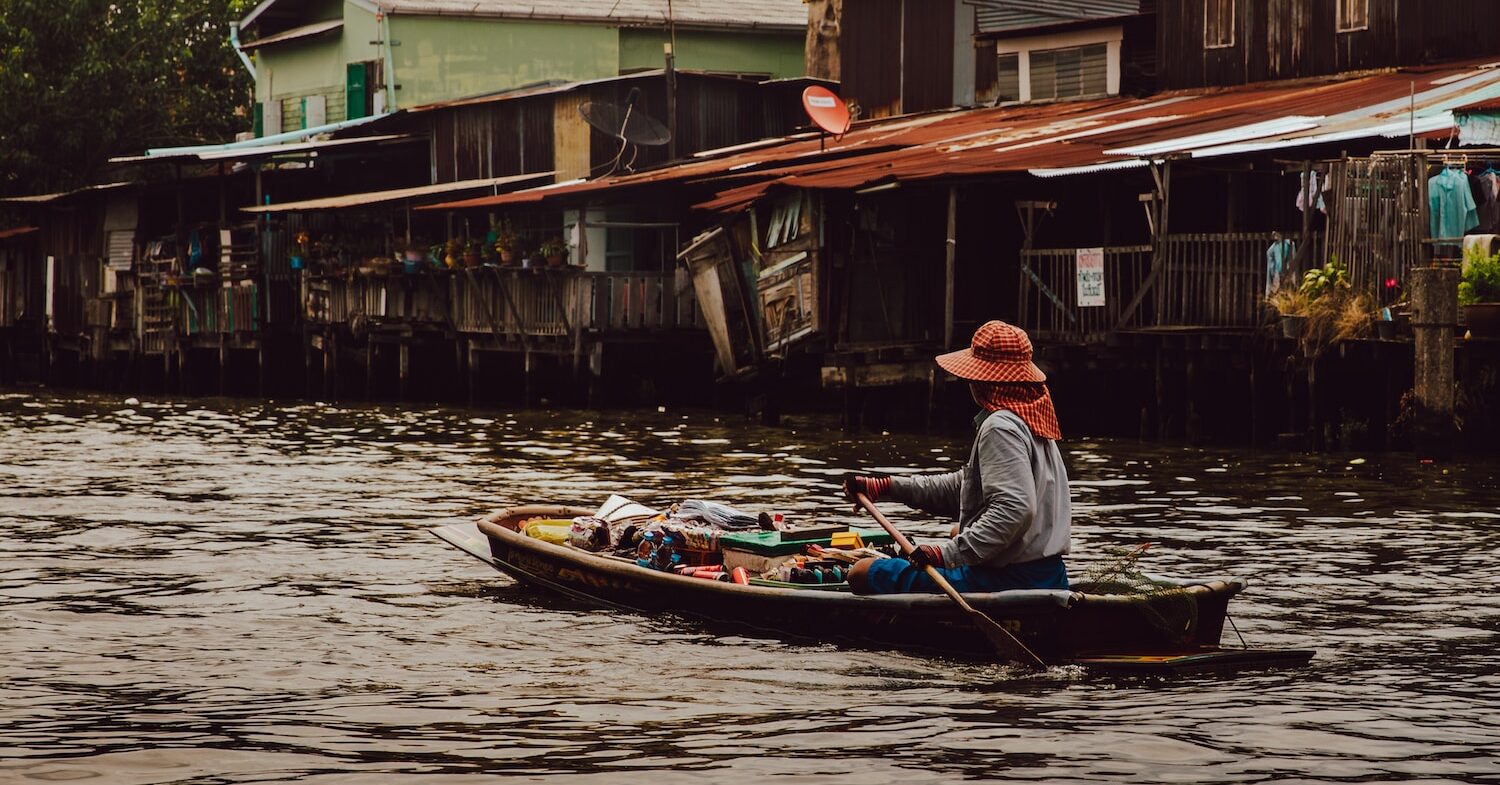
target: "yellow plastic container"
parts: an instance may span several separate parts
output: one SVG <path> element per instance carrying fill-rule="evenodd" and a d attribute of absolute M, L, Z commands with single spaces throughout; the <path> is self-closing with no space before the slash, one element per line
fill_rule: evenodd
<path fill-rule="evenodd" d="M 522 530 L 525 535 L 546 542 L 559 545 L 566 544 L 572 524 L 571 520 L 545 519 L 539 518 L 528 521 L 523 524 Z"/>

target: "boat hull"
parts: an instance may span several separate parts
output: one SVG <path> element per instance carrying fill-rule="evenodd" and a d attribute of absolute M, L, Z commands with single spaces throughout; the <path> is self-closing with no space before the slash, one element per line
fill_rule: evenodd
<path fill-rule="evenodd" d="M 759 630 L 772 635 L 992 660 L 994 650 L 945 596 L 924 594 L 862 596 L 843 591 L 739 585 L 680 576 L 639 567 L 633 563 L 527 537 L 514 530 L 515 522 L 532 516 L 572 517 L 589 511 L 565 507 L 527 507 L 501 511 L 475 524 L 443 527 L 437 535 L 519 581 L 593 603 L 649 614 L 672 613 L 716 624 Z M 1186 632 L 1166 629 L 1139 598 L 1068 591 L 1027 590 L 965 595 L 970 602 L 999 622 L 1049 663 L 1066 663 L 1093 657 L 1115 670 L 1170 669 L 1170 657 L 1197 656 L 1193 664 L 1200 667 L 1218 651 L 1238 651 L 1238 667 L 1248 664 L 1242 650 L 1219 650 L 1228 601 L 1243 588 L 1242 580 L 1224 579 L 1185 584 L 1181 593 L 1196 603 L 1196 623 Z M 1120 655 L 1139 657 L 1134 667 Z"/>

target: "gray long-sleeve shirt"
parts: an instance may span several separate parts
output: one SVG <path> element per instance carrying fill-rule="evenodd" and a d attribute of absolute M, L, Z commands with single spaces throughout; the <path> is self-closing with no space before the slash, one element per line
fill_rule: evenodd
<path fill-rule="evenodd" d="M 1055 441 L 1034 436 L 1027 425 L 1014 413 L 1002 409 L 985 417 L 979 426 L 967 464 L 951 473 L 893 478 L 889 495 L 908 505 L 935 514 L 957 517 L 960 525 L 959 534 L 941 546 L 944 564 L 951 567 L 977 565 L 997 567 L 1065 554 L 1069 551 L 1071 507 L 1066 469 Z"/>

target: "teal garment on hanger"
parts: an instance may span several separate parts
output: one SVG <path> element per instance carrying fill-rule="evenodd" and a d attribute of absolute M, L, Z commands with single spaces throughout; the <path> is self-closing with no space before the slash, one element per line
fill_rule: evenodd
<path fill-rule="evenodd" d="M 1479 224 L 1476 205 L 1467 175 L 1463 172 L 1445 168 L 1429 180 L 1430 233 L 1432 238 L 1454 238 L 1454 242 L 1442 244 L 1457 247 L 1459 238 Z"/>
<path fill-rule="evenodd" d="M 1267 271 L 1265 289 L 1266 297 L 1280 288 L 1282 278 L 1295 254 L 1295 242 L 1289 239 L 1282 239 L 1271 244 L 1266 251 Z"/>

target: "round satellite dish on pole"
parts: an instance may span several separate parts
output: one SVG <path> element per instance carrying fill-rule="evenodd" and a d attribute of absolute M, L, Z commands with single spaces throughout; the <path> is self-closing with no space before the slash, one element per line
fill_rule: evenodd
<path fill-rule="evenodd" d="M 639 88 L 632 88 L 623 107 L 611 103 L 599 101 L 584 102 L 579 107 L 579 112 L 589 125 L 608 136 L 632 144 L 646 146 L 659 146 L 667 144 L 671 137 L 670 131 L 659 121 L 648 115 L 636 105 L 639 95 Z"/>
<path fill-rule="evenodd" d="M 835 93 L 824 87 L 815 85 L 805 88 L 802 98 L 804 109 L 813 123 L 825 132 L 840 137 L 849 130 L 852 120 L 847 106 Z"/>

